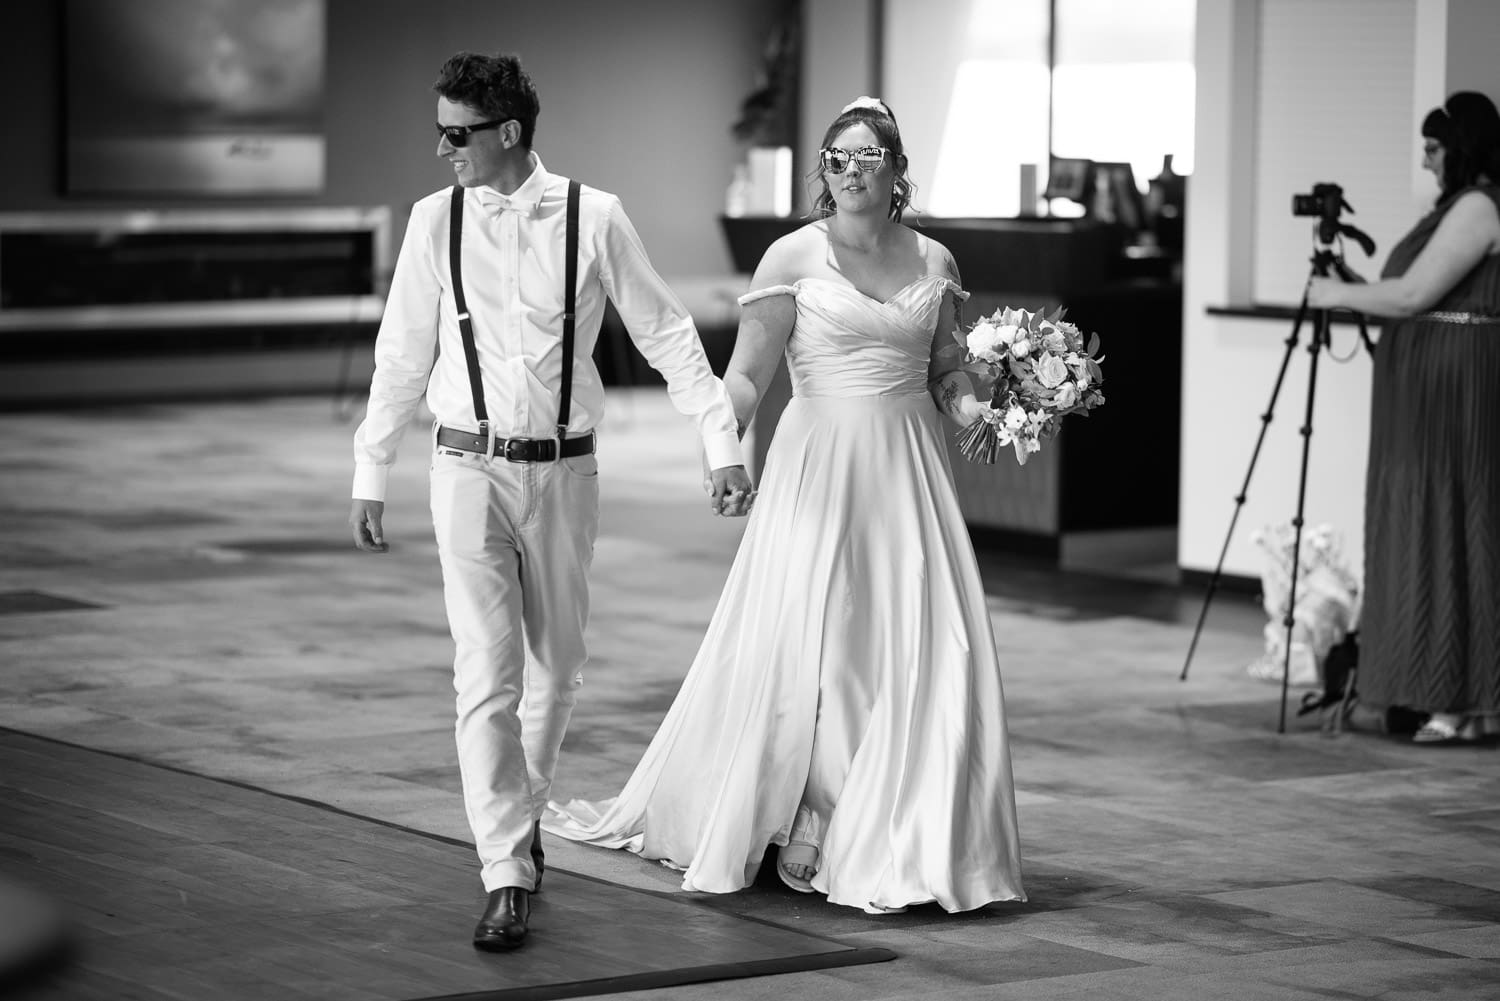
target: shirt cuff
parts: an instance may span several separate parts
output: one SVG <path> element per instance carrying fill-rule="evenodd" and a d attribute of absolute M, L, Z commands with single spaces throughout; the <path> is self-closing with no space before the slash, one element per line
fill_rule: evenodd
<path fill-rule="evenodd" d="M 715 432 L 707 434 L 703 438 L 706 456 L 711 470 L 734 466 L 744 466 L 742 445 L 737 434 L 732 432 Z"/>
<path fill-rule="evenodd" d="M 352 498 L 384 502 L 390 466 L 362 463 L 356 463 L 352 492 Z"/>

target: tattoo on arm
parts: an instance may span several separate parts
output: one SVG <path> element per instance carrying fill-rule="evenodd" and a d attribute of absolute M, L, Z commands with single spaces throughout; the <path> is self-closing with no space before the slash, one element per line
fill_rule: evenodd
<path fill-rule="evenodd" d="M 957 414 L 959 390 L 955 381 L 945 379 L 943 383 L 942 396 L 943 407 L 950 413 Z"/>

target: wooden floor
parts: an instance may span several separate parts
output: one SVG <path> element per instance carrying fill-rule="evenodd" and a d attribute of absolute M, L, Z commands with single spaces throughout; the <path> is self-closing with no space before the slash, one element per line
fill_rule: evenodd
<path fill-rule="evenodd" d="M 582 977 L 575 953 L 621 978 L 666 934 L 705 936 L 667 949 L 676 968 L 782 954 L 781 935 L 810 934 L 796 949 L 890 950 L 895 960 L 617 993 L 614 1001 L 1098 999 L 1473 999 L 1500 996 L 1500 747 L 1431 748 L 1370 732 L 1325 738 L 1308 718 L 1277 732 L 1277 689 L 1248 677 L 1266 616 L 1248 596 L 1219 593 L 1185 683 L 1178 680 L 1202 595 L 1173 585 L 1059 572 L 994 551 L 980 554 L 1004 674 L 1028 901 L 952 916 L 930 908 L 876 917 L 789 891 L 772 879 L 727 896 L 682 893 L 677 874 L 635 856 L 549 841 L 550 882 L 538 906 L 535 940 L 513 956 L 476 956 L 467 939 L 481 901 L 458 785 L 452 734 L 451 654 L 428 515 L 422 429 L 409 434 L 390 484 L 387 556 L 356 554 L 344 539 L 352 426 L 334 401 L 309 399 L 0 415 L 0 728 L 0 893 L 0 965 L 20 932 L 45 930 L 47 913 L 65 915 L 81 949 L 35 997 L 431 997 Z M 600 455 L 604 511 L 593 574 L 592 654 L 553 789 L 559 798 L 613 796 L 661 721 L 702 636 L 744 525 L 706 515 L 691 430 L 658 392 L 613 392 Z M 6 923 L 13 900 L 36 920 Z"/>
<path fill-rule="evenodd" d="M 472 867 L 472 847 L 260 791 L 9 731 L 0 731 L 0 849 L 13 876 L 52 894 L 67 919 L 60 931 L 68 956 L 26 993 L 82 999 L 408 999 L 464 994 L 509 999 L 566 997 L 888 960 L 889 951 L 859 948 L 704 907 L 680 896 L 628 888 L 553 869 L 535 898 L 529 947 L 504 956 L 477 952 L 466 940 L 485 899 Z"/>

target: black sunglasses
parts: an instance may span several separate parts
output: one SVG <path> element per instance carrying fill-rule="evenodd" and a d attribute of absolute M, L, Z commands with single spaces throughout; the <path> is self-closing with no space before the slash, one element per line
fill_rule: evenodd
<path fill-rule="evenodd" d="M 860 172 L 872 172 L 879 169 L 884 161 L 886 149 L 878 146 L 866 146 L 852 152 L 836 148 L 825 148 L 819 151 L 820 161 L 823 169 L 832 174 L 842 174 L 853 164 Z"/>
<path fill-rule="evenodd" d="M 475 132 L 496 128 L 514 119 L 505 118 L 463 126 L 444 126 L 440 123 L 435 126 L 440 135 L 448 141 L 454 148 L 465 148 L 468 144 L 470 135 Z"/>

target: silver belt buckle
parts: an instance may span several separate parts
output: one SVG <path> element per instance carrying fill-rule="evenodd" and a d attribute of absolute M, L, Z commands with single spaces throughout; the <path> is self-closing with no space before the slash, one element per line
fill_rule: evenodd
<path fill-rule="evenodd" d="M 504 443 L 504 457 L 507 461 L 526 464 L 534 462 L 532 458 L 524 457 L 517 453 L 513 452 L 512 446 L 530 446 L 536 439 L 524 438 L 507 438 Z"/>

